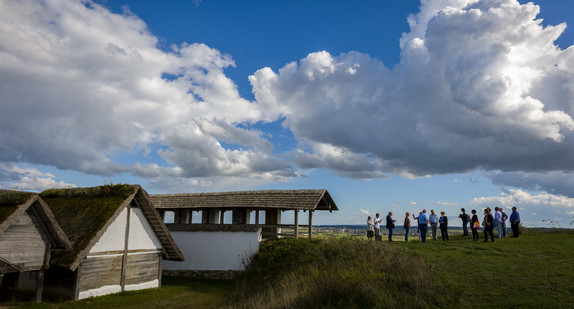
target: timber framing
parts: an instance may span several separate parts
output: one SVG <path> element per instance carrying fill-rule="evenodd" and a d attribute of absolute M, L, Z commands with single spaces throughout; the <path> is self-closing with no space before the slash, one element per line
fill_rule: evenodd
<path fill-rule="evenodd" d="M 11 279 L 1 280 L 0 291 L 11 291 L 9 296 L 0 294 L 1 298 L 12 299 L 19 287 L 20 274 L 24 272 L 35 273 L 35 287 L 32 295 L 37 302 L 42 300 L 44 273 L 50 266 L 50 260 L 52 249 L 71 250 L 71 243 L 59 225 L 46 203 L 36 194 L 16 191 L 0 190 L 0 279 L 6 274 Z"/>
<path fill-rule="evenodd" d="M 305 234 L 312 237 L 312 216 L 314 211 L 322 210 L 331 212 L 339 210 L 327 189 L 304 189 L 302 190 L 271 190 L 200 193 L 164 194 L 151 195 L 150 200 L 155 208 L 163 215 L 167 211 L 174 211 L 174 224 L 166 224 L 170 231 L 207 231 L 216 229 L 221 231 L 223 226 L 230 226 L 223 223 L 225 212 L 229 211 L 233 213 L 231 226 L 240 229 L 249 226 L 256 228 L 263 227 L 262 234 L 265 238 L 281 236 L 298 237 Z M 281 213 L 285 211 L 294 211 L 294 224 L 281 224 Z M 299 211 L 309 212 L 309 224 L 305 225 L 299 224 Z M 192 212 L 202 212 L 202 224 L 192 224 Z M 265 212 L 265 223 L 260 223 L 260 211 Z M 255 222 L 249 222 L 251 212 L 255 212 Z M 215 229 L 214 225 L 222 226 Z"/>
<path fill-rule="evenodd" d="M 108 228 L 124 210 L 134 204 L 141 209 L 164 248 L 164 259 L 179 261 L 185 259 L 179 248 L 161 221 L 161 218 L 149 201 L 149 197 L 143 188 L 138 185 L 117 185 L 91 188 L 61 189 L 44 191 L 41 195 L 54 214 L 55 218 L 60 224 L 72 243 L 72 250 L 63 250 L 53 255 L 52 264 L 64 267 L 74 272 Z"/>

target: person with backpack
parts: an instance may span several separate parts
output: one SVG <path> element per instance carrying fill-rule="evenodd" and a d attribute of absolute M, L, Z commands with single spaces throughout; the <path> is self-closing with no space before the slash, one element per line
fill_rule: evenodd
<path fill-rule="evenodd" d="M 478 230 L 480 229 L 480 225 L 481 226 L 476 213 L 476 210 L 473 209 L 471 212 L 472 212 L 472 216 L 470 224 L 471 224 L 471 228 L 473 237 L 473 241 L 479 241 L 479 237 Z"/>
<path fill-rule="evenodd" d="M 463 229 L 463 236 L 469 236 L 467 224 L 469 223 L 470 219 L 469 215 L 467 214 L 466 213 L 464 208 L 461 208 L 462 214 L 458 215 L 460 216 L 458 217 L 462 219 Z"/>

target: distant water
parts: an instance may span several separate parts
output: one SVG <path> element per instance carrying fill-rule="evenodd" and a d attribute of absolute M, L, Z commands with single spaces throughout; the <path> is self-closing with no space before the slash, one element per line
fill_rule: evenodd
<path fill-rule="evenodd" d="M 343 228 L 355 230 L 357 229 L 361 229 L 366 230 L 367 226 L 365 225 L 316 225 L 313 227 L 332 228 L 343 229 Z M 462 230 L 462 226 L 452 226 L 448 225 L 448 230 Z M 401 229 L 399 230 L 404 230 L 403 226 L 396 225 L 394 229 L 394 230 Z M 411 226 L 410 231 L 415 230 L 415 232 L 417 228 L 416 224 L 415 226 Z M 381 230 L 387 230 L 385 226 L 381 226 Z"/>

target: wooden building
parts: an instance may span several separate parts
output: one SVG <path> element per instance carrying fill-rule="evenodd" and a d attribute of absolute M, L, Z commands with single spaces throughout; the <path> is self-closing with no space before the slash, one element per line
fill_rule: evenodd
<path fill-rule="evenodd" d="M 225 212 L 232 212 L 232 225 L 248 225 L 261 226 L 263 238 L 285 236 L 298 237 L 302 235 L 312 236 L 312 221 L 314 211 L 333 211 L 339 210 L 327 190 L 323 189 L 315 190 L 273 190 L 200 193 L 166 194 L 151 195 L 150 199 L 153 205 L 165 219 L 166 212 L 173 212 L 174 218 L 173 224 L 166 224 L 171 231 L 184 230 L 188 231 L 202 229 L 196 224 L 192 224 L 194 215 L 201 215 L 201 225 L 207 226 L 212 225 L 222 225 Z M 292 223 L 284 223 L 281 219 L 281 214 L 286 211 L 293 211 L 294 219 Z M 308 224 L 302 225 L 299 221 L 300 212 L 307 213 L 308 219 Z"/>
<path fill-rule="evenodd" d="M 16 293 L 31 297 L 37 301 L 41 301 L 44 281 L 44 272 L 48 269 L 52 251 L 56 249 L 68 250 L 72 247 L 65 234 L 57 223 L 46 203 L 36 194 L 23 192 L 0 190 L 0 300 L 13 299 Z"/>
<path fill-rule="evenodd" d="M 163 222 L 157 211 L 152 207 L 147 194 L 139 185 L 109 185 L 101 187 L 51 190 L 44 191 L 40 195 L 47 204 L 72 244 L 71 250 L 58 250 L 52 254 L 51 267 L 45 274 L 44 295 L 53 299 L 70 299 L 75 300 L 123 291 L 161 287 L 162 259 L 182 261 L 184 257 Z"/>

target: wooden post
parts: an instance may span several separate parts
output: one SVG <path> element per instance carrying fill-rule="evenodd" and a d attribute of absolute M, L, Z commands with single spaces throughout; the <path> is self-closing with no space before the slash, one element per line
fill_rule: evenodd
<path fill-rule="evenodd" d="M 131 207 L 131 202 L 126 208 L 127 212 L 127 216 L 125 233 L 124 248 L 122 264 L 121 275 L 121 282 L 120 284 L 122 293 L 125 290 L 126 271 L 127 269 L 128 251 L 129 241 L 130 219 Z"/>
<path fill-rule="evenodd" d="M 220 224 L 224 224 L 224 216 L 225 210 L 221 210 L 220 217 Z"/>
<path fill-rule="evenodd" d="M 298 214 L 299 210 L 297 209 L 293 211 L 295 212 L 294 215 L 294 223 L 295 227 L 294 232 L 294 237 L 297 238 L 298 238 Z"/>
<path fill-rule="evenodd" d="M 312 219 L 314 210 L 310 210 L 309 213 L 309 238 L 313 237 L 312 236 Z"/>
<path fill-rule="evenodd" d="M 80 291 L 80 287 L 81 273 L 82 263 L 80 263 L 75 272 L 75 276 L 73 292 L 74 294 L 73 300 L 78 300 L 79 298 Z"/>
<path fill-rule="evenodd" d="M 41 302 L 42 298 L 43 290 L 44 274 L 44 270 L 39 270 L 41 271 L 37 271 L 36 293 L 35 297 L 35 301 L 37 302 Z"/>
<path fill-rule="evenodd" d="M 157 254 L 159 255 L 158 270 L 158 279 L 159 283 L 158 284 L 158 288 L 161 288 L 162 284 L 162 274 L 163 262 L 162 260 L 164 249 L 160 249 L 162 250 Z"/>
<path fill-rule="evenodd" d="M 257 226 L 259 223 L 259 210 L 256 210 L 255 217 L 255 222 L 254 222 Z"/>

